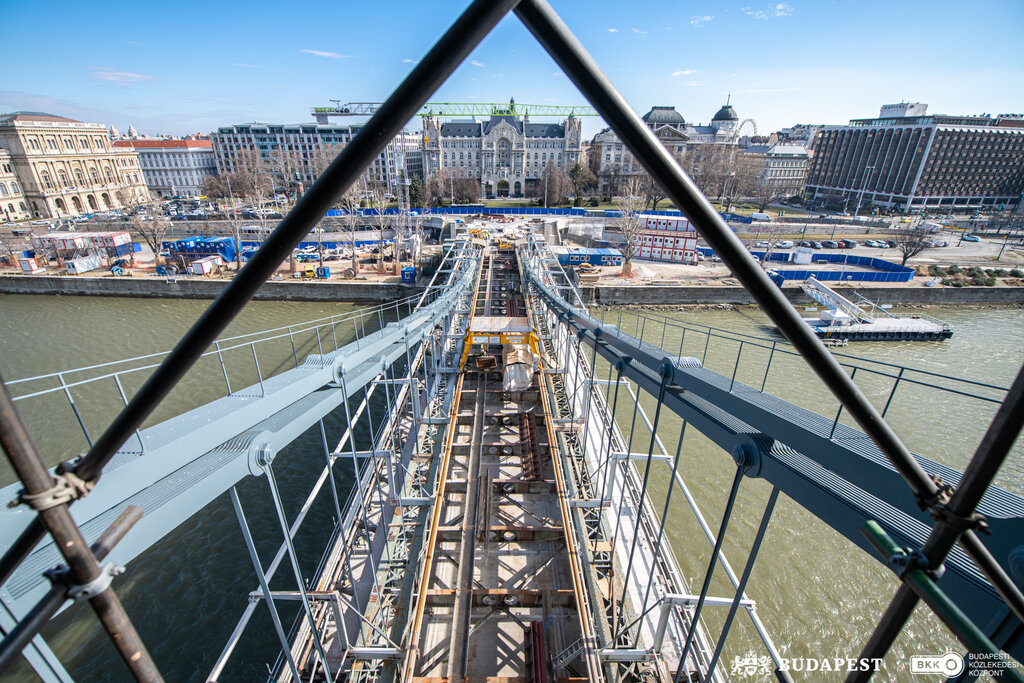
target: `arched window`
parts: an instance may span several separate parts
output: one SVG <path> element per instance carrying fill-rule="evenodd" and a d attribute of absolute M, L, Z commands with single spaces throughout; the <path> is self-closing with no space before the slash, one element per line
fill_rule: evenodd
<path fill-rule="evenodd" d="M 15 213 L 15 209 L 13 204 L 8 204 L 8 210 L 10 214 L 14 214 Z"/>
<path fill-rule="evenodd" d="M 15 181 L 11 181 L 10 185 L 11 187 L 12 193 L 16 194 L 20 192 L 20 189 L 18 185 Z"/>
<path fill-rule="evenodd" d="M 8 192 L 6 185 L 4 183 L 0 183 L 0 196 L 7 196 Z"/>
<path fill-rule="evenodd" d="M 96 185 L 100 184 L 100 178 L 98 173 L 94 166 L 89 169 L 93 184 Z"/>
<path fill-rule="evenodd" d="M 46 140 L 48 148 L 54 151 L 57 151 L 58 149 L 55 139 L 51 138 L 47 138 Z"/>
<path fill-rule="evenodd" d="M 69 150 L 73 150 L 75 149 L 73 141 L 71 138 L 64 138 L 64 147 Z"/>
<path fill-rule="evenodd" d="M 53 189 L 52 181 L 51 181 L 49 173 L 46 171 L 42 171 L 40 175 L 41 175 L 41 179 L 45 188 L 49 190 Z"/>
<path fill-rule="evenodd" d="M 81 169 L 75 169 L 75 174 L 79 188 L 85 186 L 85 180 L 84 175 Z"/>
<path fill-rule="evenodd" d="M 61 186 L 68 187 L 70 183 L 69 182 L 68 177 L 66 173 L 63 169 L 60 169 L 58 175 Z"/>
<path fill-rule="evenodd" d="M 80 138 L 80 145 L 83 150 L 88 150 L 89 148 L 89 142 L 88 138 L 84 137 Z"/>
<path fill-rule="evenodd" d="M 109 167 L 105 167 L 104 169 L 106 177 L 108 184 L 114 184 L 114 178 L 111 170 Z"/>

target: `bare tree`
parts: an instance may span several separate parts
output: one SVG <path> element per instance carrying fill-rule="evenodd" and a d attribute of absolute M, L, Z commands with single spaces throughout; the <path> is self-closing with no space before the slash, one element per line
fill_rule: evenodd
<path fill-rule="evenodd" d="M 621 275 L 629 278 L 632 274 L 631 260 L 639 255 L 642 239 L 641 216 L 645 203 L 644 193 L 640 179 L 635 176 L 630 176 L 624 183 L 622 193 L 617 202 L 619 216 L 613 220 L 623 236 L 623 244 L 621 248 L 623 259 Z"/>
<path fill-rule="evenodd" d="M 569 179 L 572 184 L 575 198 L 575 205 L 579 206 L 585 193 L 592 191 L 597 186 L 597 177 L 590 168 L 581 164 L 577 163 L 570 171 L 568 175 Z"/>
<path fill-rule="evenodd" d="M 263 237 L 267 231 L 266 220 L 263 212 L 265 200 L 272 194 L 274 188 L 271 165 L 261 155 L 257 149 L 243 149 L 238 152 L 236 159 L 236 171 L 230 178 L 232 192 L 250 200 L 257 212 Z"/>
<path fill-rule="evenodd" d="M 902 257 L 901 265 L 906 265 L 907 261 L 921 252 L 930 245 L 931 235 L 928 229 L 924 228 L 922 224 L 918 224 L 911 227 L 904 228 L 897 231 L 894 237 L 897 250 L 901 253 Z"/>
<path fill-rule="evenodd" d="M 553 161 L 549 160 L 538 183 L 537 190 L 539 196 L 544 198 L 547 205 L 555 205 L 568 202 L 568 195 L 573 189 L 573 184 L 569 175 L 557 169 Z"/>
<path fill-rule="evenodd" d="M 388 202 L 386 189 L 383 184 L 367 179 L 366 188 L 364 196 L 367 207 L 372 210 L 371 220 L 378 232 L 378 247 L 377 264 L 378 272 L 384 273 L 385 231 L 392 227 L 393 216 L 386 213 Z M 394 255 L 394 266 L 397 273 L 397 248 L 393 247 L 392 251 Z"/>
<path fill-rule="evenodd" d="M 171 226 L 169 221 L 161 216 L 147 216 L 141 210 L 146 203 L 145 198 L 127 189 L 122 189 L 115 193 L 116 199 L 125 208 L 125 212 L 128 216 L 124 225 L 131 235 L 145 241 L 152 251 L 154 256 L 154 263 L 159 265 L 161 260 L 160 253 L 163 240 Z M 134 255 L 130 258 L 134 261 Z"/>

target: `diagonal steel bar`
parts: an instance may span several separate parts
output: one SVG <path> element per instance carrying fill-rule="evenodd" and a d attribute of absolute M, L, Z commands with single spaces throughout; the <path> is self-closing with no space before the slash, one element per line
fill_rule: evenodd
<path fill-rule="evenodd" d="M 57 481 L 45 466 L 25 424 L 16 410 L 6 386 L 0 377 L 0 444 L 7 455 L 12 467 L 24 485 L 25 494 L 41 496 L 55 488 Z M 159 681 L 163 680 L 139 635 L 114 590 L 109 585 L 87 599 L 134 678 L 140 681 Z M 100 579 L 104 573 L 70 513 L 69 503 L 65 501 L 40 510 L 36 514 L 42 528 L 52 536 L 55 544 L 67 563 L 69 581 L 79 587 L 85 587 Z"/>
<path fill-rule="evenodd" d="M 523 0 L 516 9 L 517 16 L 595 108 L 672 200 L 693 223 L 697 229 L 828 388 L 887 457 L 920 500 L 932 500 L 939 488 L 824 346 L 779 289 L 775 286 L 713 207 L 622 97 L 564 23 L 544 0 Z M 997 588 L 1010 589 L 999 577 L 1003 573 L 989 552 L 982 545 L 967 543 L 964 547 Z M 1009 592 L 1009 603 L 1016 613 L 1023 604 Z"/>
<path fill-rule="evenodd" d="M 1024 425 L 1024 367 L 1022 367 L 1004 401 L 964 472 L 960 485 L 953 494 L 946 507 L 947 514 L 939 516 L 930 535 L 921 550 L 928 563 L 927 569 L 934 570 L 939 568 L 958 539 L 965 548 L 974 555 L 969 544 L 973 543 L 984 549 L 975 533 L 962 525 L 956 520 L 965 520 L 973 514 L 983 494 L 1000 468 Z M 905 582 L 900 587 L 879 622 L 862 652 L 861 657 L 884 657 L 921 597 Z M 1012 593 L 1019 591 L 1008 576 L 1001 572 L 993 584 L 1012 607 Z M 853 672 L 847 678 L 847 683 L 864 681 L 871 677 L 865 672 Z"/>
<path fill-rule="evenodd" d="M 0 645 L 0 675 L 4 672 L 35 636 L 58 611 L 67 599 L 68 587 L 63 584 L 56 584 L 47 593 L 17 624 L 4 638 Z M 103 533 L 90 548 L 97 561 L 102 562 L 113 548 L 142 517 L 142 509 L 130 504 Z"/>
<path fill-rule="evenodd" d="M 221 333 L 308 232 L 340 198 L 393 138 L 489 32 L 516 4 L 516 0 L 475 0 L 460 16 L 374 114 L 360 133 L 344 149 L 269 236 L 259 251 L 222 292 L 170 353 L 77 465 L 74 472 L 86 481 L 95 481 L 117 450 L 167 395 L 213 341 Z M 45 533 L 40 523 L 34 523 L 26 532 L 18 545 L 7 552 L 0 561 L 0 576 L 5 576 L 24 559 Z"/>

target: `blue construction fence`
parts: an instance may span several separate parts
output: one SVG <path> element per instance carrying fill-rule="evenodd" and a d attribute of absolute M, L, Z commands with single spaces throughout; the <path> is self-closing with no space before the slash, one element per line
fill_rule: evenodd
<path fill-rule="evenodd" d="M 470 215 L 483 214 L 492 215 L 569 216 L 573 217 L 614 218 L 619 217 L 621 212 L 614 209 L 561 208 L 527 207 L 523 208 L 507 207 L 463 206 L 459 207 L 445 207 L 418 209 L 410 212 L 414 215 Z M 750 217 L 729 213 L 720 213 L 724 220 L 733 222 L 746 223 L 753 222 Z M 644 211 L 644 215 L 667 216 L 685 218 L 683 214 L 676 210 L 662 210 L 660 211 Z M 364 217 L 378 215 L 378 209 L 359 209 L 354 212 Z M 347 215 L 349 211 L 332 209 L 326 215 L 335 217 Z M 400 211 L 396 208 L 387 208 L 383 210 L 384 215 L 397 215 Z"/>
<path fill-rule="evenodd" d="M 797 269 L 774 269 L 778 280 L 805 280 L 812 276 L 821 281 L 908 282 L 914 277 L 914 269 L 871 256 L 861 256 L 839 253 L 823 253 L 812 255 L 812 263 L 834 263 L 873 269 L 874 272 L 865 271 L 819 270 L 804 265 Z M 766 261 L 774 263 L 789 263 L 793 256 L 793 251 L 770 252 Z M 698 247 L 698 251 L 705 256 L 715 255 L 711 248 Z M 765 251 L 752 251 L 751 255 L 759 261 L 764 257 Z"/>

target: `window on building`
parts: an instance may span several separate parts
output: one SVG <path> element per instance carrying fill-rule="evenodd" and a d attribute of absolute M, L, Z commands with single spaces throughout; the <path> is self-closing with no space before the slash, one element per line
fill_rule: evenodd
<path fill-rule="evenodd" d="M 42 171 L 40 175 L 42 181 L 44 186 L 48 190 L 52 190 L 53 188 L 52 182 L 49 173 L 46 171 Z"/>

